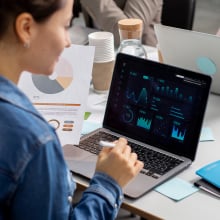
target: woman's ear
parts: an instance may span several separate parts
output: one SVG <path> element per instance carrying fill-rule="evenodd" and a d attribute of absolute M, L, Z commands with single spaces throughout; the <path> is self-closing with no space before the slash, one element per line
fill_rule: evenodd
<path fill-rule="evenodd" d="M 30 45 L 31 38 L 33 30 L 34 20 L 31 14 L 27 13 L 21 13 L 16 19 L 15 26 L 15 30 L 17 34 L 18 38 L 20 41 L 24 46 L 25 47 L 29 47 Z"/>

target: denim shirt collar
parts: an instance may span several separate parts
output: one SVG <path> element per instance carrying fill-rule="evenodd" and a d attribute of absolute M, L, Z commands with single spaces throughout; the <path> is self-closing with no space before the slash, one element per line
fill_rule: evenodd
<path fill-rule="evenodd" d="M 35 108 L 31 102 L 23 92 L 12 82 L 0 75 L 0 99 L 1 99 L 16 106 L 37 116 L 43 119 Z"/>

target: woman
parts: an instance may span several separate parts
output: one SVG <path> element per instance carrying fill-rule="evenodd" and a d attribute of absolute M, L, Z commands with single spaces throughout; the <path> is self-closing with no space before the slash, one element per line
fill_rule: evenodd
<path fill-rule="evenodd" d="M 124 138 L 119 138 L 114 149 L 103 148 L 98 159 L 95 173 L 90 185 L 75 208 L 72 205 L 71 200 L 76 186 L 69 173 L 64 160 L 61 146 L 55 132 L 36 110 L 28 99 L 16 86 L 22 71 L 26 70 L 35 74 L 40 74 L 48 75 L 52 73 L 62 51 L 71 44 L 68 31 L 71 22 L 73 1 L 72 0 L 0 0 L 0 117 L 0 219 L 44 220 L 45 219 L 115 219 L 122 200 L 122 189 L 132 178 L 136 176 L 144 165 L 137 159 L 137 155 L 133 153 Z"/>

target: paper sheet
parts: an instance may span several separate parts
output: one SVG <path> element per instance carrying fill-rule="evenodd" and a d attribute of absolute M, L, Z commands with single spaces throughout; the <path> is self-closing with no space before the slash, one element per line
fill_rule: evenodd
<path fill-rule="evenodd" d="M 89 133 L 97 129 L 102 127 L 102 124 L 100 123 L 91 122 L 87 121 L 84 121 L 82 131 L 82 133 L 80 134 L 84 135 Z"/>
<path fill-rule="evenodd" d="M 192 184 L 181 179 L 176 177 L 169 180 L 159 186 L 155 188 L 156 191 L 172 199 L 177 201 L 181 200 L 198 191 L 198 188 L 196 187 Z"/>
<path fill-rule="evenodd" d="M 21 77 L 18 85 L 26 94 L 36 107 L 50 124 L 55 127 L 62 145 L 67 144 L 77 144 L 79 143 L 83 122 L 85 109 L 89 92 L 94 54 L 95 47 L 78 45 L 72 45 L 71 47 L 65 49 L 56 66 L 53 74 L 49 76 L 37 75 L 24 72 Z"/>
<path fill-rule="evenodd" d="M 215 139 L 212 133 L 212 132 L 211 128 L 207 127 L 203 127 L 201 133 L 200 138 L 200 142 L 209 141 L 214 141 Z"/>

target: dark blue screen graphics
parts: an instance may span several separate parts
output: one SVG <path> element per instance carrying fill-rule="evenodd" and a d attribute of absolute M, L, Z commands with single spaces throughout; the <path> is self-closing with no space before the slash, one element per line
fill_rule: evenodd
<path fill-rule="evenodd" d="M 125 136 L 134 138 L 143 142 L 165 149 L 172 149 L 173 153 L 179 152 L 179 148 L 182 148 L 182 153 L 187 152 L 190 147 L 190 143 L 198 141 L 207 99 L 207 91 L 210 85 L 203 79 L 203 75 L 194 73 L 168 66 L 149 61 L 140 61 L 128 56 L 127 60 L 118 60 L 113 77 L 107 108 L 107 115 L 104 120 L 104 124 L 108 127 L 113 128 Z"/>

